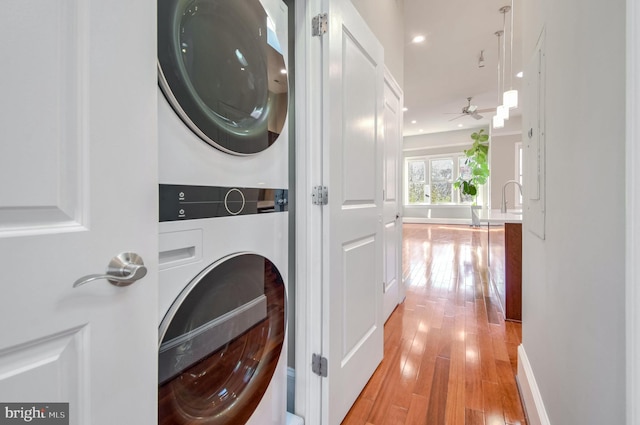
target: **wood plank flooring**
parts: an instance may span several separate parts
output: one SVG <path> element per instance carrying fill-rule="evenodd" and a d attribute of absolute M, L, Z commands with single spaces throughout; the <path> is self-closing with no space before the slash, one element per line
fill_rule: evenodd
<path fill-rule="evenodd" d="M 461 226 L 405 224 L 403 243 L 403 275 L 406 280 L 406 300 L 391 315 L 384 328 L 384 359 L 344 420 L 344 425 L 527 425 L 515 381 L 517 366 L 517 347 L 521 340 L 521 324 L 504 321 L 496 297 L 489 288 L 486 256 L 487 230 Z"/>

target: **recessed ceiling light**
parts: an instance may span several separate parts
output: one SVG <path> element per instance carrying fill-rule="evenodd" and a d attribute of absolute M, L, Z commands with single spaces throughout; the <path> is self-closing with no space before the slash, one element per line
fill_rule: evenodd
<path fill-rule="evenodd" d="M 421 133 L 425 131 L 423 129 L 419 129 L 420 134 Z"/>
<path fill-rule="evenodd" d="M 457 127 L 462 128 L 463 126 L 463 124 L 458 124 Z"/>
<path fill-rule="evenodd" d="M 516 76 L 518 78 L 523 78 L 523 71 L 521 71 L 517 73 Z"/>
<path fill-rule="evenodd" d="M 411 122 L 412 124 L 416 124 L 418 122 L 416 120 L 412 120 Z"/>
<path fill-rule="evenodd" d="M 416 44 L 424 42 L 426 39 L 427 38 L 423 35 L 416 35 L 412 40 L 412 42 Z"/>
<path fill-rule="evenodd" d="M 403 111 L 405 112 L 409 110 L 408 109 L 407 107 L 403 107 Z"/>

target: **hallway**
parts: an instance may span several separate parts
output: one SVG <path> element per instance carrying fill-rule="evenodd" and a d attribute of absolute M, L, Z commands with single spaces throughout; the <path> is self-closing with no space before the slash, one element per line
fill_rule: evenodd
<path fill-rule="evenodd" d="M 343 424 L 395 425 L 410 424 L 443 425 L 526 425 L 516 385 L 517 347 L 521 340 L 521 324 L 504 321 L 496 299 L 488 287 L 486 252 L 486 228 L 474 229 L 466 226 L 403 224 L 403 275 L 406 280 L 406 299 L 392 314 L 384 327 L 384 359 L 344 420 Z"/>

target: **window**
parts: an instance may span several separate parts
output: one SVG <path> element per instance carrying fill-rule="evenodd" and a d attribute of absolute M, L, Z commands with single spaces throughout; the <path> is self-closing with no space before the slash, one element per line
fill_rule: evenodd
<path fill-rule="evenodd" d="M 430 196 L 432 204 L 453 203 L 453 160 L 450 158 L 442 158 L 440 159 L 434 159 L 430 160 L 431 180 L 431 189 Z"/>
<path fill-rule="evenodd" d="M 466 157 L 462 152 L 443 156 L 432 156 L 407 158 L 405 164 L 406 175 L 405 184 L 405 204 L 410 205 L 426 205 L 472 203 L 473 199 L 469 196 L 462 196 L 459 191 L 453 188 L 453 184 L 460 174 L 466 177 L 470 176 L 470 169 L 464 164 Z"/>
<path fill-rule="evenodd" d="M 408 161 L 407 165 L 408 173 L 408 204 L 416 204 L 429 203 L 427 197 L 426 197 L 429 191 L 426 185 L 426 178 L 425 165 L 424 161 Z"/>

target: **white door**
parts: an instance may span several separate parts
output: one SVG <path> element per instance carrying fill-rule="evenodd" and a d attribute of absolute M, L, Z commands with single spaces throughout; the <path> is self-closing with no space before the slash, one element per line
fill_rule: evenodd
<path fill-rule="evenodd" d="M 120 2 L 101 0 L 11 0 L 3 2 L 0 17 L 0 57 L 4 58 L 0 80 L 0 232 L 0 403 L 21 402 L 24 410 L 0 407 L 0 422 L 10 415 L 64 415 L 72 425 L 156 424 L 157 352 L 157 197 L 155 0 Z M 126 287 L 117 287 L 100 278 L 75 288 L 73 284 L 82 275 L 103 274 L 111 258 L 126 251 L 140 254 L 149 271 L 145 277 Z M 51 403 L 69 403 L 69 413 L 63 407 Z"/>
<path fill-rule="evenodd" d="M 323 383 L 323 424 L 339 424 L 382 359 L 383 350 L 382 283 L 382 166 L 383 126 L 383 49 L 349 1 L 328 0 L 326 4 L 329 17 L 329 31 L 323 38 L 323 180 L 329 188 L 329 199 L 323 215 L 325 241 L 323 248 L 323 352 L 328 359 L 328 376 Z"/>
<path fill-rule="evenodd" d="M 402 147 L 402 91 L 386 68 L 385 70 L 384 89 L 384 147 L 383 170 L 383 224 L 384 228 L 383 239 L 384 252 L 383 315 L 385 322 L 396 307 L 404 298 L 404 289 L 400 273 L 401 269 L 402 224 L 400 210 L 400 174 L 399 160 Z"/>

